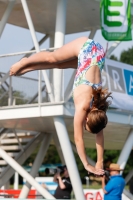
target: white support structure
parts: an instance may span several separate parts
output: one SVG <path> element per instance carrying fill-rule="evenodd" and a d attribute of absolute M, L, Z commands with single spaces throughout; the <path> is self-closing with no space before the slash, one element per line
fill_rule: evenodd
<path fill-rule="evenodd" d="M 122 42 L 118 41 L 115 41 L 112 45 L 107 51 L 106 56 L 108 59 L 110 57 L 112 52 L 114 51 L 117 46 L 118 48 L 118 45 Z"/>
<path fill-rule="evenodd" d="M 110 57 L 112 52 L 121 44 L 121 41 L 115 41 L 108 50 L 106 54 L 106 57 L 109 58 Z M 132 23 L 131 29 L 133 29 L 133 25 Z"/>
<path fill-rule="evenodd" d="M 132 169 L 125 178 L 125 182 L 128 183 L 133 176 L 133 169 Z"/>
<path fill-rule="evenodd" d="M 19 189 L 19 186 L 18 188 L 19 184 L 19 176 L 18 172 L 15 172 L 14 177 L 14 190 L 15 190 Z"/>
<path fill-rule="evenodd" d="M 49 82 L 49 84 L 45 85 L 47 86 L 47 89 L 50 101 L 53 102 L 54 102 L 54 96 L 52 92 L 52 89 L 47 75 L 45 70 L 42 70 L 43 78 L 44 76 L 45 83 Z"/>
<path fill-rule="evenodd" d="M 71 77 L 66 89 L 64 93 L 64 101 L 66 102 L 71 98 L 73 85 L 74 79 L 76 72 L 76 70 L 74 70 Z"/>
<path fill-rule="evenodd" d="M 64 121 L 62 117 L 54 117 L 54 122 L 57 133 L 62 150 L 65 160 L 69 173 L 73 188 L 73 190 L 75 194 L 76 200 L 85 200 L 84 193 L 83 195 L 83 190 L 80 178 L 77 167 L 73 153 L 70 142 L 66 127 Z"/>
<path fill-rule="evenodd" d="M 12 105 L 12 77 L 10 75 L 9 80 L 9 95 L 8 104 L 9 106 Z"/>
<path fill-rule="evenodd" d="M 35 45 L 36 52 L 40 52 L 40 50 L 39 46 L 35 32 L 35 31 L 32 21 L 28 7 L 26 0 L 21 0 L 22 4 L 24 10 L 28 25 L 30 30 L 34 45 Z M 45 81 L 48 93 L 49 94 L 51 94 L 51 90 L 52 92 L 49 80 L 47 76 L 47 74 L 45 70 L 43 70 L 43 74 Z M 41 103 L 40 101 L 41 97 L 40 95 L 41 95 L 39 92 L 38 97 L 38 102 Z M 39 83 L 41 80 L 41 75 L 39 71 Z"/>
<path fill-rule="evenodd" d="M 7 72 L 0 80 L 0 85 L 2 85 L 9 77 L 9 72 Z"/>
<path fill-rule="evenodd" d="M 65 0 L 57 0 L 57 6 L 56 17 L 56 21 L 55 38 L 54 47 L 57 48 L 61 47 L 62 45 L 63 47 L 65 35 L 66 19 L 66 5 L 67 1 Z M 54 88 L 54 92 L 55 102 L 57 102 L 61 101 L 62 91 L 62 82 L 63 70 L 61 69 L 54 69 L 53 72 L 54 70 L 53 78 Z"/>
<path fill-rule="evenodd" d="M 38 81 L 39 79 L 38 86 L 38 102 L 39 104 L 42 103 L 42 91 L 41 93 L 42 89 L 42 71 L 40 70 L 37 72 L 39 73 L 38 76 Z"/>
<path fill-rule="evenodd" d="M 24 105 L 18 109 L 16 107 L 15 109 L 10 106 L 10 108 L 2 108 L 0 113 L 1 121 L 7 120 L 9 122 L 10 120 L 15 121 L 17 117 L 21 119 L 28 118 L 34 118 L 38 119 L 47 117 L 51 120 L 53 119 L 57 134 L 58 135 L 54 134 L 53 138 L 57 147 L 58 152 L 64 165 L 66 163 L 69 173 L 76 199 L 77 200 L 85 199 L 81 182 L 77 167 L 73 153 L 72 148 L 76 153 L 76 148 L 74 144 L 70 142 L 63 116 L 73 117 L 74 109 L 73 105 L 67 111 L 67 104 L 65 108 L 62 102 L 62 85 L 63 70 L 59 69 L 50 70 L 48 78 L 46 70 L 42 70 L 42 74 L 46 84 L 47 90 L 49 97 L 51 103 L 45 105 L 41 104 L 42 97 L 41 96 L 42 87 L 41 86 L 41 72 L 39 71 L 38 104 L 29 106 L 30 105 Z M 1 148 L 0 149 L 0 155 L 15 171 L 15 178 L 14 189 L 17 189 L 18 179 L 18 173 L 24 178 L 25 178 L 27 182 L 23 188 L 19 197 L 20 198 L 26 198 L 30 189 L 31 185 L 43 196 L 48 199 L 55 199 L 47 190 L 43 188 L 36 182 L 34 178 L 42 162 L 42 160 L 45 155 L 49 145 L 51 137 L 51 133 L 45 135 L 44 140 L 42 141 L 40 149 L 32 167 L 31 174 L 27 173 L 24 169 Z M 55 35 L 55 39 L 52 34 L 50 37 L 50 47 L 53 46 L 55 47 L 50 50 L 54 50 L 61 47 L 64 43 L 66 23 L 66 14 L 67 0 L 57 0 L 56 22 Z M 131 130 L 118 160 L 118 164 L 124 169 L 128 159 L 130 153 L 133 146 L 133 130 Z M 24 11 L 29 28 L 36 51 L 36 52 L 41 52 L 33 24 L 28 7 L 26 0 L 21 0 Z M 129 122 L 129 114 L 127 114 L 116 111 L 114 116 L 114 111 L 108 111 L 109 120 L 113 123 L 120 123 L 132 126 L 133 124 L 133 115 L 130 115 L 130 125 Z M 10 14 L 15 3 L 15 0 L 10 0 L 6 11 L 0 23 L 0 37 L 3 31 Z M 75 71 L 74 71 L 65 92 L 64 97 L 66 103 L 70 99 L 73 82 L 73 79 L 75 75 Z M 111 53 L 120 43 L 116 41 L 108 51 L 106 55 L 108 57 Z M 8 174 L 11 173 L 8 169 L 5 173 L 1 179 L 2 184 L 4 184 L 4 181 L 8 179 Z M 24 156 L 28 154 L 26 149 L 21 156 L 17 161 L 21 163 L 24 161 Z M 9 71 L 0 81 L 0 86 L 9 76 Z M 90 38 L 93 38 L 96 30 L 95 27 L 90 34 Z M 9 105 L 12 105 L 12 95 L 11 97 L 12 89 L 9 91 L 10 103 Z M 11 54 L 0 55 L 0 57 L 14 56 L 16 53 Z M 95 162 L 88 157 L 87 158 L 90 164 L 94 166 Z M 27 53 L 29 55 L 35 51 L 31 51 L 27 52 L 19 52 L 18 55 Z M 131 171 L 127 177 L 127 181 L 132 177 L 133 171 Z M 29 154 L 27 155 L 31 155 L 31 149 Z M 53 84 L 52 88 L 50 83 Z M 21 162 L 18 160 L 21 159 Z"/>
<path fill-rule="evenodd" d="M 33 185 L 38 192 L 43 196 L 48 199 L 55 199 L 47 190 L 41 187 L 40 188 L 40 184 L 36 182 L 34 178 L 22 167 L 12 158 L 1 148 L 0 149 L 0 155 L 10 166 L 24 178 L 32 185 Z"/>
<path fill-rule="evenodd" d="M 49 69 L 49 79 L 51 84 L 52 92 L 54 95 L 53 86 L 53 69 Z M 50 47 L 54 47 L 54 34 L 50 34 L 49 39 L 49 45 Z"/>
<path fill-rule="evenodd" d="M 43 160 L 45 156 L 51 140 L 52 135 L 51 133 L 47 133 L 47 135 L 45 132 L 44 137 L 44 138 L 41 144 L 40 148 L 33 164 L 30 174 L 33 177 L 35 177 L 38 172 L 39 168 L 42 163 Z M 27 198 L 29 191 L 31 187 L 31 185 L 27 182 L 26 182 L 21 191 L 19 198 L 23 199 Z M 41 188 L 41 185 L 40 186 Z"/>
<path fill-rule="evenodd" d="M 93 166 L 95 166 L 96 163 L 90 158 L 87 156 L 88 163 L 92 165 Z M 77 150 L 75 144 L 72 142 L 71 141 L 71 145 L 74 152 L 77 153 Z"/>
<path fill-rule="evenodd" d="M 48 39 L 49 35 L 47 34 L 38 42 L 39 46 L 41 45 Z M 31 57 L 29 56 L 33 53 L 28 53 L 23 56 L 25 57 Z M 31 51 L 34 50 L 35 50 L 35 48 L 34 46 L 31 50 Z M 41 49 L 40 50 L 41 52 Z"/>
<path fill-rule="evenodd" d="M 133 200 L 133 196 L 128 190 L 124 189 L 123 192 L 130 200 Z"/>
<path fill-rule="evenodd" d="M 9 179 L 1 188 L 3 190 L 9 189 L 10 185 Z"/>
<path fill-rule="evenodd" d="M 0 38 L 2 34 L 6 24 L 11 13 L 13 8 L 16 1 L 17 0 L 9 0 L 9 3 L 5 12 L 0 22 Z"/>
<path fill-rule="evenodd" d="M 56 146 L 56 148 L 58 152 L 60 158 L 63 165 L 65 165 L 65 161 L 64 158 L 60 144 L 57 136 L 57 133 L 54 133 L 53 136 L 54 142 Z"/>
<path fill-rule="evenodd" d="M 96 33 L 97 29 L 96 27 L 92 29 L 89 35 L 89 38 L 92 39 L 93 39 Z"/>
<path fill-rule="evenodd" d="M 123 170 L 124 169 L 128 159 L 133 146 L 133 129 L 131 129 L 128 137 L 122 150 L 120 155 L 118 159 L 118 162 L 117 162 L 120 166 Z"/>

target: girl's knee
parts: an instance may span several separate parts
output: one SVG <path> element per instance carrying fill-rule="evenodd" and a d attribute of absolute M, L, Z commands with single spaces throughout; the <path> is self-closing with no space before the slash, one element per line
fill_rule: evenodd
<path fill-rule="evenodd" d="M 56 63 L 57 62 L 53 54 L 53 52 L 48 52 L 47 56 L 46 57 L 46 62 L 50 63 L 53 64 L 51 63 Z"/>

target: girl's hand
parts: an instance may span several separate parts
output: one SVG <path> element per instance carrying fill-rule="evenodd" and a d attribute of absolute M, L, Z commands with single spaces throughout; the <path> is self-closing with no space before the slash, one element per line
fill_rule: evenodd
<path fill-rule="evenodd" d="M 85 168 L 88 172 L 88 173 L 92 173 L 96 175 L 103 175 L 104 174 L 104 170 L 103 169 L 94 167 L 88 164 Z"/>

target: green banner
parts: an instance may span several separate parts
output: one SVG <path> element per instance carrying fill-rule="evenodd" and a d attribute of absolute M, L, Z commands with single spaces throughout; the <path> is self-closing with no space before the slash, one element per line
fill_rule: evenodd
<path fill-rule="evenodd" d="M 131 25 L 131 5 L 130 0 L 101 0 L 100 9 L 101 24 L 101 28 L 102 34 L 105 39 L 109 41 L 125 41 L 132 40 Z"/>

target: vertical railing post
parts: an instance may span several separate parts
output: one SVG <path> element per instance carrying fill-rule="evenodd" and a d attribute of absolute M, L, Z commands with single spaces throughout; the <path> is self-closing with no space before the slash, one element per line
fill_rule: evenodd
<path fill-rule="evenodd" d="M 8 105 L 11 106 L 12 104 L 12 77 L 10 75 L 9 80 L 9 92 Z"/>
<path fill-rule="evenodd" d="M 54 46 L 55 48 L 59 48 L 59 47 L 63 46 L 64 42 L 65 35 L 66 21 L 66 5 L 67 1 L 65 0 L 58 0 L 57 3 L 56 21 L 55 35 L 55 39 Z M 63 72 L 62 74 L 63 70 L 61 69 L 56 69 L 52 70 L 54 71 L 53 77 L 54 89 L 54 93 L 55 101 L 57 102 L 61 101 L 62 89 L 62 78 Z"/>

